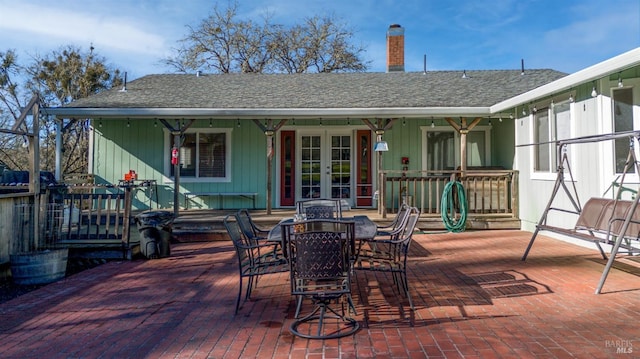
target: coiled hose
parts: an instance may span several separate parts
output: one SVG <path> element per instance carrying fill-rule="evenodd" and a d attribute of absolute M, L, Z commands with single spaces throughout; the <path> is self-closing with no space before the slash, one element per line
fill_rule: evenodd
<path fill-rule="evenodd" d="M 441 201 L 441 216 L 446 229 L 451 232 L 461 232 L 465 230 L 467 213 L 468 212 L 467 201 L 463 185 L 458 181 L 450 181 L 445 186 Z M 458 209 L 459 207 L 460 217 L 456 220 L 456 204 L 453 199 L 457 199 Z M 455 197 L 454 195 L 454 185 L 456 188 Z"/>

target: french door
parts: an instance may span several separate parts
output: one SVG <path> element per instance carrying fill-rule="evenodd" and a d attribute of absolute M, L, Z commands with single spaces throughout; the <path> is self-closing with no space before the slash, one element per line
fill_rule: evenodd
<path fill-rule="evenodd" d="M 299 139 L 299 159 L 298 166 L 300 174 L 297 181 L 298 195 L 300 199 L 324 198 L 343 199 L 353 206 L 352 191 L 353 186 L 352 179 L 352 136 L 350 132 L 342 132 L 325 131 L 310 133 L 301 133 Z"/>

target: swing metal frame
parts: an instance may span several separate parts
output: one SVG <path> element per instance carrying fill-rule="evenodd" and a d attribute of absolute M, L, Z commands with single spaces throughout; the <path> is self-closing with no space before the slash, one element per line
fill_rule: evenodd
<path fill-rule="evenodd" d="M 590 136 L 547 142 L 556 144 L 557 172 L 555 183 L 550 198 L 522 257 L 522 261 L 525 261 L 539 232 L 548 231 L 584 240 L 593 241 L 603 257 L 607 261 L 595 293 L 600 294 L 621 245 L 631 253 L 640 249 L 634 248 L 629 244 L 629 240 L 639 240 L 637 234 L 628 233 L 630 226 L 640 226 L 640 220 L 638 216 L 634 217 L 640 196 L 636 195 L 634 199 L 630 201 L 621 199 L 623 191 L 630 190 L 623 186 L 626 174 L 634 166 L 636 174 L 640 174 L 640 166 L 635 153 L 635 145 L 640 143 L 640 131 L 627 131 L 616 133 Z M 610 200 L 592 198 L 583 206 L 581 205 L 566 151 L 568 145 L 599 142 L 612 140 L 629 138 L 629 150 L 622 175 L 620 177 L 620 184 L 615 191 L 614 199 Z M 548 215 L 553 211 L 557 211 L 579 215 L 576 227 L 572 229 L 562 228 L 547 224 Z M 572 204 L 573 210 L 569 209 L 554 207 L 554 201 L 561 188 Z M 612 248 L 608 258 L 599 242 L 611 244 Z M 590 208 L 591 212 L 596 209 L 598 216 L 586 215 L 586 206 L 598 206 L 602 208 Z M 567 173 L 572 187 L 568 187 L 565 180 L 565 172 Z M 602 219 L 603 214 L 609 214 L 608 218 Z M 640 193 L 640 183 L 637 193 Z M 605 202 L 608 208 L 604 208 Z"/>

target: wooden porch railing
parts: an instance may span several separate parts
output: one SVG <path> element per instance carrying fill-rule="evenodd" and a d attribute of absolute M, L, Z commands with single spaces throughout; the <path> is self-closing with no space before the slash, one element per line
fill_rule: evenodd
<path fill-rule="evenodd" d="M 385 216 L 387 212 L 395 213 L 402 203 L 406 202 L 419 208 L 423 216 L 440 216 L 440 203 L 446 184 L 453 180 L 461 182 L 465 190 L 468 207 L 468 217 L 485 217 L 518 218 L 518 171 L 510 170 L 467 170 L 463 177 L 461 171 L 405 171 L 385 170 L 381 172 L 382 183 L 380 191 L 379 211 Z"/>

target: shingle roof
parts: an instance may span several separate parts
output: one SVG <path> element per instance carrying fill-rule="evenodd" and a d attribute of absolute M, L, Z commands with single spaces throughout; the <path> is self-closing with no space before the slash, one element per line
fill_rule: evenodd
<path fill-rule="evenodd" d="M 78 108 L 125 108 L 256 109 L 333 109 L 374 108 L 487 107 L 565 76 L 566 74 L 550 69 L 531 69 L 522 74 L 519 70 L 498 70 L 466 71 L 467 78 L 463 78 L 462 71 L 438 71 L 398 73 L 344 73 L 302 74 L 217 74 L 213 75 L 171 74 L 149 75 L 127 83 L 126 92 L 115 89 L 75 101 L 65 107 Z"/>

